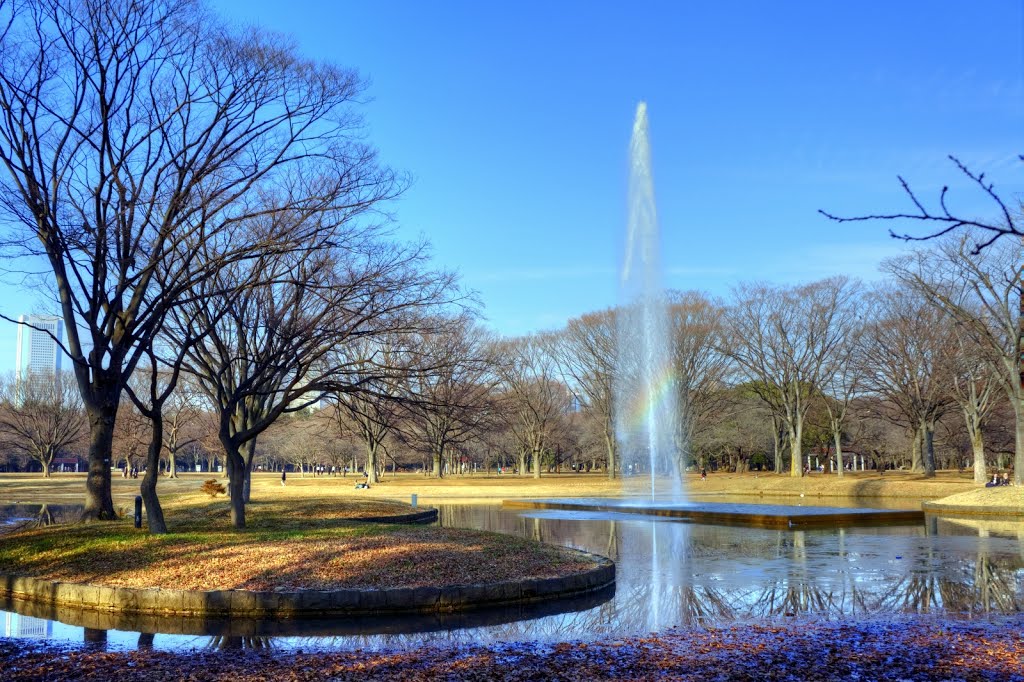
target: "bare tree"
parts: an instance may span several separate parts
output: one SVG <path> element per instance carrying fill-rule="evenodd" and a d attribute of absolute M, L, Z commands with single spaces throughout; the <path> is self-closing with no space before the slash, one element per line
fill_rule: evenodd
<path fill-rule="evenodd" d="M 495 421 L 492 393 L 498 381 L 490 340 L 485 332 L 474 324 L 469 316 L 464 315 L 436 325 L 434 329 L 422 334 L 415 345 L 419 350 L 421 361 L 430 371 L 417 371 L 409 376 L 407 389 L 411 399 L 405 406 L 402 433 L 408 443 L 419 448 L 431 458 L 433 476 L 441 478 L 445 473 L 445 464 L 456 448 L 469 441 Z"/>
<path fill-rule="evenodd" d="M 204 400 L 194 381 L 179 381 L 165 408 L 163 445 L 168 457 L 168 476 L 172 478 L 177 477 L 177 464 L 180 453 L 193 444 L 198 442 L 202 436 L 200 417 Z"/>
<path fill-rule="evenodd" d="M 460 296 L 450 274 L 425 269 L 427 255 L 425 245 L 400 245 L 381 240 L 377 228 L 349 224 L 346 217 L 332 227 L 331 240 L 338 245 L 311 253 L 280 253 L 244 267 L 257 269 L 265 283 L 224 294 L 229 281 L 251 281 L 252 277 L 231 267 L 198 285 L 204 295 L 175 311 L 174 336 L 180 343 L 193 338 L 192 325 L 198 325 L 205 332 L 187 352 L 186 370 L 195 376 L 219 415 L 219 437 L 227 458 L 234 527 L 243 528 L 256 437 L 283 414 L 299 411 L 330 393 L 371 390 L 370 366 L 355 355 L 336 352 L 345 345 L 418 334 L 428 314 Z M 211 318 L 211 309 L 225 311 L 220 319 Z M 380 365 L 378 377 L 387 378 L 388 368 Z M 213 303 L 226 295 L 231 305 Z"/>
<path fill-rule="evenodd" d="M 729 312 L 729 339 L 726 347 L 761 399 L 771 408 L 787 431 L 791 456 L 790 471 L 792 476 L 801 476 L 800 457 L 802 450 L 804 417 L 810 405 L 811 396 L 817 391 L 855 315 L 856 285 L 845 277 L 836 277 L 805 285 L 783 289 L 762 285 L 742 285 L 736 290 L 734 303 Z"/>
<path fill-rule="evenodd" d="M 913 235 L 889 230 L 892 237 L 908 241 L 920 241 L 938 238 L 960 230 L 966 230 L 973 233 L 971 251 L 976 254 L 993 244 L 1002 237 L 1024 237 L 1024 228 L 1020 221 L 1022 213 L 1011 211 L 1011 204 L 996 191 L 994 183 L 986 180 L 985 173 L 973 171 L 956 157 L 950 154 L 949 159 L 961 174 L 967 178 L 994 207 L 993 219 L 983 219 L 958 213 L 948 204 L 949 187 L 944 185 L 939 194 L 937 208 L 928 208 L 903 177 L 897 177 L 901 187 L 915 208 L 914 212 L 879 213 L 853 217 L 841 217 L 822 210 L 818 212 L 837 222 L 852 222 L 875 221 L 925 224 L 929 230 L 924 235 Z M 1019 155 L 1019 159 L 1024 163 L 1024 155 Z"/>
<path fill-rule="evenodd" d="M 864 363 L 857 357 L 861 350 L 861 339 L 863 328 L 856 319 L 847 319 L 848 325 L 837 345 L 823 374 L 819 388 L 836 454 L 837 473 L 839 477 L 844 476 L 844 466 L 842 444 L 842 437 L 852 404 L 862 391 Z"/>
<path fill-rule="evenodd" d="M 254 30 L 230 31 L 193 0 L 30 0 L 0 4 L 0 161 L 7 172 L 0 188 L 0 208 L 8 219 L 7 252 L 42 257 L 64 319 L 67 341 L 63 349 L 72 361 L 89 421 L 91 434 L 85 517 L 110 519 L 115 515 L 110 494 L 111 441 L 122 389 L 158 333 L 164 314 L 210 273 L 209 252 L 229 262 L 263 250 L 235 228 L 269 211 L 287 209 L 309 216 L 341 210 L 356 212 L 396 193 L 395 177 L 375 164 L 372 151 L 358 138 L 359 121 L 350 108 L 362 89 L 355 73 L 301 59 L 283 39 Z M 315 241 L 296 228 L 316 221 L 297 221 L 275 238 L 299 245 Z M 163 271 L 162 287 L 154 282 Z"/>
<path fill-rule="evenodd" d="M 413 369 L 408 365 L 415 354 L 401 351 L 401 337 L 372 339 L 350 343 L 337 351 L 349 354 L 349 363 L 354 368 L 349 372 L 356 390 L 338 391 L 331 396 L 335 404 L 333 412 L 334 421 L 340 433 L 353 435 L 365 446 L 366 470 L 369 484 L 377 483 L 381 463 L 380 456 L 387 452 L 385 443 L 396 427 L 402 402 L 406 400 L 405 388 L 408 384 L 407 379 Z"/>
<path fill-rule="evenodd" d="M 542 455 L 551 438 L 559 420 L 568 411 L 570 392 L 558 378 L 558 369 L 552 350 L 555 342 L 554 337 L 536 335 L 498 343 L 496 354 L 501 360 L 499 367 L 505 399 L 502 403 L 502 412 L 523 451 L 530 454 L 534 479 L 541 477 Z"/>
<path fill-rule="evenodd" d="M 131 401 L 125 396 L 124 403 L 119 410 L 112 441 L 112 461 L 116 463 L 124 461 L 124 468 L 128 473 L 136 469 L 141 470 L 146 460 L 146 445 L 152 441 L 146 419 Z"/>
<path fill-rule="evenodd" d="M 614 479 L 617 474 L 617 442 L 615 431 L 613 388 L 615 384 L 617 323 L 614 310 L 609 309 L 570 320 L 554 341 L 553 351 L 567 386 L 572 390 L 578 401 L 601 425 L 606 457 L 608 477 Z"/>
<path fill-rule="evenodd" d="M 707 427 L 713 415 L 725 408 L 727 399 L 724 383 L 730 364 L 730 357 L 724 350 L 724 309 L 699 292 L 670 292 L 668 297 L 670 330 L 674 339 L 672 361 L 676 386 L 679 393 L 679 423 L 676 430 L 677 450 L 681 459 L 679 471 L 684 471 L 692 455 L 692 444 L 699 430 Z"/>
<path fill-rule="evenodd" d="M 912 470 L 932 477 L 935 472 L 933 441 L 935 423 L 951 406 L 950 389 L 952 382 L 954 347 L 951 318 L 912 290 L 893 288 L 890 283 L 875 290 L 870 297 L 871 308 L 877 313 L 866 323 L 863 340 L 863 358 L 865 369 L 865 388 L 881 398 L 891 417 L 907 426 L 912 434 Z"/>
<path fill-rule="evenodd" d="M 901 281 L 917 290 L 931 302 L 957 321 L 960 333 L 969 336 L 993 366 L 999 381 L 1011 404 L 1016 418 L 1015 483 L 1024 485 L 1024 376 L 1021 364 L 1024 360 L 1024 272 L 1024 249 L 1013 241 L 1001 242 L 979 252 L 975 247 L 979 239 L 970 232 L 941 240 L 931 249 L 888 261 L 885 268 Z"/>
<path fill-rule="evenodd" d="M 35 374 L 29 372 L 16 379 L 12 376 L 7 377 L 0 387 L 0 433 L 5 447 L 25 455 L 41 464 L 44 478 L 50 476 L 53 459 L 62 450 L 77 442 L 86 431 L 85 417 L 73 376 L 68 373 L 57 375 L 47 373 Z"/>
<path fill-rule="evenodd" d="M 984 437 L 984 425 L 996 405 L 996 396 L 999 383 L 996 368 L 985 356 L 982 350 L 971 336 L 964 333 L 960 325 L 956 325 L 954 329 L 956 334 L 956 341 L 953 371 L 952 397 L 960 408 L 972 450 L 974 481 L 979 484 L 987 482 L 987 474 Z"/>
<path fill-rule="evenodd" d="M 997 191 L 993 182 L 986 180 L 985 173 L 972 170 L 953 155 L 948 158 L 992 206 L 991 218 L 980 218 L 951 209 L 948 201 L 949 187 L 944 185 L 939 194 L 937 208 L 928 208 L 903 177 L 897 179 L 916 210 L 911 213 L 882 213 L 853 217 L 840 217 L 824 211 L 818 212 L 837 222 L 876 221 L 925 224 L 929 230 L 922 235 L 889 231 L 893 237 L 909 241 L 931 240 L 962 231 L 960 252 L 977 257 L 1003 237 L 1011 237 L 1001 246 L 1018 254 L 1012 266 L 1016 274 L 1006 279 L 1010 284 L 1012 299 L 997 296 L 1005 283 L 982 280 L 980 287 L 990 306 L 1002 308 L 1005 300 L 1008 316 L 997 314 L 999 332 L 995 336 L 1006 338 L 987 339 L 987 343 L 1016 339 L 1012 349 L 1013 365 L 1010 369 L 1009 384 L 1005 384 L 1017 418 L 1015 465 L 1015 481 L 1017 485 L 1024 484 L 1024 371 L 1024 287 L 1021 283 L 1024 279 L 1024 205 L 1018 200 L 1015 210 L 1011 210 L 1012 203 Z M 1006 343 L 999 343 L 996 347 L 1006 349 Z M 1003 330 L 1003 323 L 1009 321 L 1010 325 Z M 1016 325 L 1012 323 L 1016 308 Z M 1017 156 L 1024 163 L 1024 155 Z"/>

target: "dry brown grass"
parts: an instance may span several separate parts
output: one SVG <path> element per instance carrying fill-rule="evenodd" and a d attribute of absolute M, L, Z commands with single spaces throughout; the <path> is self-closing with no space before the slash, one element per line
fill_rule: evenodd
<path fill-rule="evenodd" d="M 286 486 L 281 487 L 279 474 L 255 473 L 253 479 L 253 499 L 268 500 L 338 499 L 347 500 L 385 499 L 409 503 L 412 494 L 417 494 L 420 504 L 449 503 L 500 503 L 503 499 L 559 497 L 613 497 L 647 495 L 648 482 L 640 478 L 610 480 L 602 474 L 548 474 L 539 479 L 509 475 L 467 475 L 435 479 L 416 474 L 386 474 L 382 482 L 367 490 L 354 489 L 361 476 L 312 477 L 289 474 Z M 877 472 L 848 472 L 842 477 L 832 474 L 817 474 L 796 478 L 768 473 L 711 473 L 704 483 L 696 473 L 687 476 L 689 494 L 699 499 L 713 499 L 720 496 L 732 496 L 776 498 L 801 495 L 812 498 L 878 499 L 903 500 L 914 503 L 924 500 L 936 500 L 961 493 L 985 492 L 972 481 L 970 472 L 941 471 L 934 479 L 907 472 L 891 471 L 880 476 Z M 0 474 L 0 503 L 80 503 L 83 497 L 84 474 L 59 475 L 47 480 L 38 476 Z M 158 489 L 161 499 L 173 504 L 176 499 L 199 499 L 199 488 L 212 474 L 198 473 L 160 481 Z M 128 509 L 138 492 L 139 480 L 114 477 L 113 482 L 114 505 Z M 227 481 L 222 473 L 218 480 Z"/>

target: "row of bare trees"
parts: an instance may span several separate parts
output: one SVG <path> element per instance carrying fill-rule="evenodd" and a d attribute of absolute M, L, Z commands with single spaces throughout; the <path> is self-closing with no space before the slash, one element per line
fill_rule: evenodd
<path fill-rule="evenodd" d="M 1016 418 L 999 373 L 1013 364 L 1008 352 L 995 355 L 965 321 L 935 304 L 930 289 L 901 276 L 870 289 L 842 277 L 789 288 L 750 283 L 737 288 L 731 301 L 718 303 L 699 293 L 671 294 L 675 384 L 680 392 L 680 451 L 686 465 L 755 466 L 780 471 L 802 466 L 809 451 L 834 460 L 840 476 L 847 463 L 880 467 L 904 463 L 924 473 L 973 461 L 977 481 L 987 478 L 986 461 L 1006 465 L 1006 454 L 1015 452 Z M 279 414 L 267 420 L 269 434 L 260 448 L 255 438 L 247 440 L 246 472 L 257 462 L 268 467 L 290 465 L 303 470 L 330 463 L 336 470 L 363 469 L 374 483 L 386 467 L 422 468 L 437 476 L 505 464 L 533 476 L 568 466 L 618 473 L 614 427 L 615 310 L 607 310 L 571 320 L 562 330 L 520 339 L 493 339 L 468 316 L 433 320 L 414 334 L 367 337 L 331 347 L 330 377 L 345 369 L 349 378 L 333 392 L 304 385 L 272 403 Z M 955 272 L 962 272 L 961 290 L 980 291 L 974 281 L 1009 281 L 1001 308 L 1012 323 L 1014 252 L 997 246 L 978 256 L 959 242 L 947 241 L 885 265 L 893 274 L 906 273 L 909 265 L 928 263 L 928 272 L 948 283 Z M 165 458 L 190 443 L 202 443 L 202 452 L 216 451 L 224 413 L 199 385 L 211 379 L 180 381 L 166 410 Z M 324 398 L 330 407 L 311 416 L 305 407 Z M 989 316 L 975 322 L 981 330 L 1000 308 L 990 302 Z M 119 423 L 134 424 L 130 410 Z M 206 434 L 196 434 L 197 424 L 206 424 Z M 936 455 L 936 433 L 943 451 Z"/>

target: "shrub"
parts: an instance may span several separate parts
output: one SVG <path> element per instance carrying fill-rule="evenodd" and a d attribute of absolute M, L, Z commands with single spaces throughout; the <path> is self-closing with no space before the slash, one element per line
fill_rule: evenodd
<path fill-rule="evenodd" d="M 219 494 L 226 494 L 226 487 L 222 484 L 218 483 L 216 479 L 209 479 L 205 481 L 201 487 L 201 491 L 215 498 Z"/>

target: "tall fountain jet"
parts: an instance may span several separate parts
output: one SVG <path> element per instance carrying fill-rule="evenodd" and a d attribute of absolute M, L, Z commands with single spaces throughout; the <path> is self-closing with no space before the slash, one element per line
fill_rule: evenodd
<path fill-rule="evenodd" d="M 620 283 L 620 305 L 617 325 L 618 337 L 618 362 L 614 391 L 617 439 L 624 474 L 649 477 L 651 496 L 668 494 L 672 501 L 683 502 L 678 420 L 677 389 L 672 363 L 673 348 L 668 305 L 663 285 L 659 228 L 654 193 L 646 102 L 640 102 L 637 107 L 631 140 L 628 225 Z"/>

